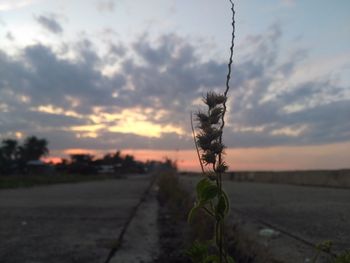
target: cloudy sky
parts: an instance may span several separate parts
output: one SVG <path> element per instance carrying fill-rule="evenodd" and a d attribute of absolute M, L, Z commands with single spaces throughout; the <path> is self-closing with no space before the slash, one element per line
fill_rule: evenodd
<path fill-rule="evenodd" d="M 201 97 L 209 90 L 224 90 L 231 30 L 231 15 L 229 1 L 195 0 L 160 0 L 136 1 L 118 0 L 0 0 L 0 139 L 13 138 L 22 139 L 30 135 L 47 138 L 52 158 L 66 156 L 71 153 L 86 152 L 97 154 L 121 149 L 143 160 L 167 156 L 177 160 L 182 169 L 198 169 L 190 128 L 190 113 L 201 107 Z M 329 1 L 319 0 L 300 1 L 296 0 L 236 0 L 236 34 L 233 72 L 224 141 L 228 148 L 226 157 L 232 169 L 326 169 L 350 167 L 350 33 L 350 2 L 346 0 Z"/>

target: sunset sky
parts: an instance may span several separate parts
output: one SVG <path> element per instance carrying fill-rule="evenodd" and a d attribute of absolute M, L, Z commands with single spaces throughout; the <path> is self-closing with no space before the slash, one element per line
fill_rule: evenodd
<path fill-rule="evenodd" d="M 66 157 L 72 153 L 85 152 L 97 155 L 118 150 L 135 155 L 139 160 L 170 158 L 177 159 L 181 170 L 199 170 L 195 154 L 190 124 L 190 113 L 202 107 L 201 99 L 208 90 L 224 90 L 231 32 L 231 14 L 229 1 L 197 0 L 83 0 L 0 0 L 0 139 L 11 138 L 23 139 L 27 136 L 34 135 L 49 140 L 50 157 Z M 224 142 L 228 148 L 226 157 L 232 170 L 334 169 L 350 168 L 350 0 L 329 1 L 319 0 L 300 1 L 296 0 L 236 0 L 236 34 L 233 69 L 227 121 L 224 133 Z"/>

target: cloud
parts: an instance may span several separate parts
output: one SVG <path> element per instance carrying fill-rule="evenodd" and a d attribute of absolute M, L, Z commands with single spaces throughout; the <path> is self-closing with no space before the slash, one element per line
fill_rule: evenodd
<path fill-rule="evenodd" d="M 281 4 L 291 7 L 296 5 L 296 0 L 282 0 L 281 2 L 283 3 Z"/>
<path fill-rule="evenodd" d="M 330 143 L 350 140 L 349 134 L 350 124 L 346 119 L 350 111 L 350 99 L 346 91 L 350 88 L 341 86 L 329 75 L 322 78 L 315 78 L 311 75 L 306 79 L 299 80 L 291 79 L 303 60 L 307 56 L 307 52 L 301 50 L 293 54 L 287 61 L 278 63 L 278 49 L 273 48 L 279 40 L 279 34 L 271 34 L 255 43 L 258 59 L 254 60 L 248 56 L 242 63 L 236 64 L 233 71 L 238 77 L 233 76 L 233 89 L 231 94 L 232 100 L 230 110 L 229 121 L 232 125 L 226 135 L 227 142 L 230 146 L 245 147 L 282 145 L 305 145 Z M 263 53 L 257 52 L 264 49 Z M 269 30 L 277 30 L 272 28 Z"/>
<path fill-rule="evenodd" d="M 36 134 L 49 140 L 53 149 L 79 148 L 92 149 L 191 149 L 193 145 L 190 130 L 189 112 L 197 110 L 198 101 L 205 92 L 212 89 L 223 90 L 225 82 L 227 67 L 226 61 L 202 58 L 198 51 L 199 46 L 175 34 L 167 34 L 152 40 L 144 34 L 127 47 L 124 43 L 111 44 L 107 54 L 100 55 L 92 40 L 86 39 L 69 45 L 59 53 L 48 46 L 39 43 L 22 49 L 19 56 L 13 57 L 0 50 L 0 107 L 5 113 L 0 116 L 1 135 L 20 132 L 26 135 Z M 300 49 L 280 56 L 280 40 L 283 33 L 280 27 L 273 25 L 264 34 L 248 37 L 245 41 L 246 50 L 234 64 L 225 134 L 225 142 L 228 147 L 265 147 L 281 145 L 306 145 L 350 141 L 349 124 L 350 108 L 349 87 L 343 86 L 330 74 L 323 74 L 322 79 L 317 75 L 311 75 L 307 78 L 296 79 L 297 73 L 307 57 L 308 51 Z M 134 122 L 157 126 L 157 136 L 143 136 L 136 132 L 128 133 L 110 127 Z M 176 127 L 183 132 L 170 132 L 158 127 Z M 106 68 L 116 68 L 108 74 L 104 74 Z M 73 58 L 65 56 L 65 52 L 74 54 Z M 135 125 L 134 129 L 141 129 Z"/>
<path fill-rule="evenodd" d="M 25 7 L 26 6 L 33 4 L 39 1 L 40 0 L 18 0 L 14 1 L 10 0 L 2 0 L 0 3 L 0 11 L 8 11 Z"/>
<path fill-rule="evenodd" d="M 58 22 L 53 15 L 49 16 L 46 16 L 42 15 L 40 16 L 35 18 L 37 22 L 47 30 L 55 34 L 61 34 L 63 33 L 63 29 L 61 25 Z"/>
<path fill-rule="evenodd" d="M 0 16 L 0 26 L 6 26 L 6 24 L 2 18 Z"/>
<path fill-rule="evenodd" d="M 10 41 L 13 41 L 15 39 L 13 35 L 9 30 L 6 34 L 6 38 Z"/>
<path fill-rule="evenodd" d="M 113 0 L 103 1 L 101 0 L 97 2 L 97 9 L 101 12 L 113 12 L 115 7 L 115 4 Z"/>

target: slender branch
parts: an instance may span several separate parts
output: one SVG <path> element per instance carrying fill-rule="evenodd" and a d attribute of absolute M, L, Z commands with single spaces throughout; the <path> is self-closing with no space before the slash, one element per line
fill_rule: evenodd
<path fill-rule="evenodd" d="M 202 161 L 201 161 L 198 145 L 196 140 L 196 136 L 193 123 L 193 115 L 191 110 L 190 114 L 191 126 L 193 138 L 197 154 L 198 158 L 201 168 L 203 175 L 205 174 L 205 173 Z"/>
<path fill-rule="evenodd" d="M 228 0 L 231 4 L 232 18 L 232 35 L 230 49 L 230 55 L 228 65 L 228 71 L 226 79 L 226 88 L 224 94 L 224 95 L 226 99 L 223 104 L 223 111 L 221 117 L 221 125 L 220 130 L 223 131 L 223 129 L 225 125 L 225 114 L 227 110 L 226 102 L 227 100 L 227 95 L 230 88 L 229 84 L 231 76 L 233 57 L 234 40 L 235 36 L 235 17 L 234 4 L 232 0 Z M 223 262 L 223 229 L 224 225 L 222 220 L 219 224 L 220 237 L 219 244 L 219 263 Z M 221 197 L 222 193 L 222 176 L 219 172 L 218 176 L 220 195 Z M 218 163 L 222 165 L 222 153 L 220 153 L 218 157 Z M 219 142 L 222 143 L 222 133 L 221 134 L 219 138 Z"/>
<path fill-rule="evenodd" d="M 229 81 L 230 83 L 232 69 L 233 57 L 234 40 L 235 36 L 235 17 L 234 4 L 232 0 L 229 0 L 230 4 L 231 2 L 232 20 L 232 33 L 230 49 L 230 55 L 228 65 L 228 71 L 226 79 L 226 88 L 224 94 L 225 97 L 227 97 L 227 94 L 230 88 Z M 223 112 L 221 117 L 222 123 L 220 129 L 223 130 L 225 123 L 224 117 L 227 110 L 226 101 L 223 104 Z M 222 141 L 222 134 L 220 137 L 220 144 Z M 221 156 L 219 156 L 220 162 L 221 160 Z"/>

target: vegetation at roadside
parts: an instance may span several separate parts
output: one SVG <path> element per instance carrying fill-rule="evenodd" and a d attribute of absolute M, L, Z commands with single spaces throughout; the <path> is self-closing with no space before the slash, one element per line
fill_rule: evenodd
<path fill-rule="evenodd" d="M 0 189 L 15 188 L 29 187 L 47 185 L 57 184 L 64 183 L 74 183 L 92 181 L 105 180 L 110 179 L 114 179 L 119 178 L 114 175 L 90 175 L 68 174 L 60 174 L 58 175 L 18 175 L 4 176 L 0 176 Z"/>
<path fill-rule="evenodd" d="M 186 263 L 191 262 L 188 249 L 192 247 L 191 256 L 198 261 L 205 260 L 208 255 L 207 247 L 212 245 L 209 240 L 213 238 L 213 230 L 215 225 L 212 219 L 203 211 L 199 211 L 193 215 L 193 220 L 189 225 L 187 221 L 187 213 L 193 206 L 194 197 L 178 175 L 174 173 L 165 173 L 158 177 L 158 184 L 159 188 L 158 195 L 160 206 L 158 223 L 160 231 L 160 237 L 161 255 L 156 263 L 166 262 L 171 263 L 179 262 Z M 227 248 L 234 257 L 238 263 L 266 262 L 273 263 L 273 261 L 265 248 L 261 248 L 253 245 L 253 241 L 246 238 L 235 226 L 225 225 L 224 230 L 226 234 Z M 192 250 L 195 246 L 195 251 Z"/>
<path fill-rule="evenodd" d="M 161 251 L 160 256 L 156 262 L 162 263 L 163 262 L 173 263 L 178 262 L 187 263 L 191 262 L 186 252 L 195 239 L 204 240 L 211 236 L 211 230 L 213 226 L 206 216 L 195 215 L 196 223 L 188 225 L 187 220 L 187 214 L 193 203 L 193 198 L 181 182 L 177 174 L 173 172 L 165 172 L 160 175 L 157 182 L 159 189 L 157 197 L 160 205 L 159 211 L 158 222 L 160 233 L 160 247 Z"/>
<path fill-rule="evenodd" d="M 327 262 L 330 263 L 350 263 L 350 251 L 348 250 L 341 253 L 337 255 L 333 253 L 332 254 L 332 250 L 333 242 L 329 240 L 326 240 L 316 245 L 316 253 L 314 257 L 311 262 L 312 263 L 317 263 L 320 256 L 322 252 L 323 252 L 327 253 L 329 258 Z"/>

